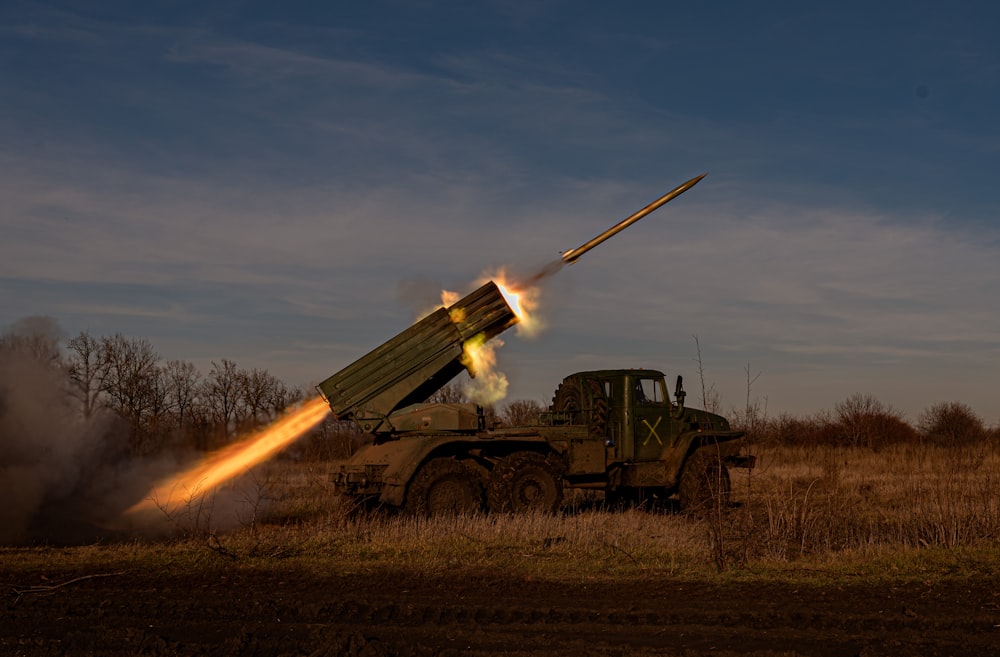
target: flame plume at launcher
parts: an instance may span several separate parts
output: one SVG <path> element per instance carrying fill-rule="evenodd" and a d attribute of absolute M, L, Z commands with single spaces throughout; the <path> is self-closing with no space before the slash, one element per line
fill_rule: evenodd
<path fill-rule="evenodd" d="M 481 430 L 482 417 L 473 404 L 429 405 L 424 402 L 464 370 L 475 378 L 491 367 L 492 353 L 486 344 L 516 324 L 531 330 L 533 308 L 540 282 L 560 269 L 694 186 L 703 178 L 705 173 L 689 180 L 578 247 L 562 252 L 561 258 L 526 279 L 508 283 L 501 274 L 463 298 L 447 297 L 445 305 L 316 386 L 320 395 L 253 436 L 207 456 L 195 466 L 160 483 L 142 500 L 125 513 L 157 511 L 170 513 L 269 458 L 319 424 L 331 412 L 340 420 L 352 420 L 362 429 L 378 437 L 400 432 L 421 430 L 431 423 L 438 427 L 450 425 L 457 430 Z"/>

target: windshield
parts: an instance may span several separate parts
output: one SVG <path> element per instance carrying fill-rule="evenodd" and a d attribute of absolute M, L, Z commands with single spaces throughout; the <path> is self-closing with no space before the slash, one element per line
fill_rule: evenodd
<path fill-rule="evenodd" d="M 637 404 L 663 405 L 666 401 L 665 387 L 662 378 L 658 377 L 656 378 L 642 378 L 636 379 L 635 390 L 635 399 Z"/>

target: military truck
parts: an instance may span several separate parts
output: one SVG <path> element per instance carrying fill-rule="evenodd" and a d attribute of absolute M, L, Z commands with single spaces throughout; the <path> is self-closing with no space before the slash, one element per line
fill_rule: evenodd
<path fill-rule="evenodd" d="M 492 512 L 557 511 L 567 488 L 602 490 L 610 501 L 675 496 L 682 508 L 691 511 L 726 503 L 731 488 L 728 467 L 752 467 L 754 457 L 740 454 L 743 432 L 733 431 L 725 417 L 687 407 L 680 376 L 671 401 L 663 372 L 650 369 L 627 369 L 580 372 L 566 377 L 555 391 L 551 407 L 534 426 L 513 427 L 487 426 L 483 409 L 475 404 L 427 403 L 428 399 L 463 370 L 476 374 L 463 352 L 469 340 L 489 340 L 519 321 L 496 283 L 490 282 L 448 308 L 444 306 L 317 386 L 338 419 L 352 420 L 373 439 L 333 473 L 336 490 L 360 503 L 377 503 L 420 516 L 488 510 Z"/>

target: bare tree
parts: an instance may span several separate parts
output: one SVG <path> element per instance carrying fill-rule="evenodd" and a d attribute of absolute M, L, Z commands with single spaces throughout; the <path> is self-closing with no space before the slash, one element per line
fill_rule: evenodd
<path fill-rule="evenodd" d="M 507 403 L 500 414 L 500 419 L 506 426 L 530 426 L 538 423 L 539 414 L 545 410 L 543 404 L 535 400 L 525 400 L 513 400 Z"/>
<path fill-rule="evenodd" d="M 99 405 L 99 400 L 103 390 L 107 371 L 102 356 L 102 350 L 101 341 L 84 331 L 67 342 L 70 353 L 67 359 L 67 366 L 71 384 L 71 393 L 80 401 L 82 413 L 85 418 L 91 417 Z"/>
<path fill-rule="evenodd" d="M 144 438 L 143 451 L 147 453 L 157 451 L 165 445 L 170 435 L 173 424 L 172 419 L 172 409 L 170 401 L 170 386 L 164 367 L 156 366 L 150 374 L 148 389 L 149 397 L 144 425 Z"/>
<path fill-rule="evenodd" d="M 275 377 L 266 371 L 255 368 L 249 371 L 244 370 L 239 373 L 240 397 L 245 415 L 244 419 L 250 428 L 255 428 L 261 424 L 273 420 L 284 407 L 285 398 L 287 391 L 282 383 Z"/>
<path fill-rule="evenodd" d="M 161 404 L 161 391 L 158 379 L 161 374 L 157 365 L 159 358 L 148 339 L 127 339 L 119 333 L 111 337 L 104 337 L 101 341 L 101 357 L 105 370 L 102 388 L 109 398 L 111 407 L 130 422 L 132 431 L 130 443 L 132 449 L 138 453 L 146 451 L 146 427 L 144 423 Z"/>
<path fill-rule="evenodd" d="M 163 373 L 167 388 L 167 401 L 174 414 L 177 431 L 183 434 L 198 398 L 200 375 L 192 363 L 178 360 L 172 360 L 167 362 L 163 368 Z"/>
<path fill-rule="evenodd" d="M 696 346 L 696 356 L 697 370 L 701 387 L 701 403 L 704 410 L 717 414 L 721 412 L 721 406 L 722 402 L 721 395 L 712 383 L 706 386 L 705 373 L 700 342 L 697 336 L 693 336 Z"/>
<path fill-rule="evenodd" d="M 274 377 L 268 401 L 269 406 L 273 412 L 274 418 L 284 412 L 289 405 L 302 398 L 301 391 L 293 391 L 288 389 L 285 384 Z"/>
<path fill-rule="evenodd" d="M 212 369 L 202 384 L 202 391 L 212 423 L 222 435 L 228 435 L 235 427 L 235 422 L 238 418 L 241 401 L 241 375 L 235 363 L 227 359 L 223 359 L 218 363 L 212 361 Z"/>

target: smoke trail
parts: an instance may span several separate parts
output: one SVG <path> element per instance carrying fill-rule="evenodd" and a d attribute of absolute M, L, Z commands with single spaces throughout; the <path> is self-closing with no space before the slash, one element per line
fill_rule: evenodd
<path fill-rule="evenodd" d="M 551 262 L 538 270 L 532 275 L 527 277 L 523 280 L 517 280 L 513 283 L 518 287 L 523 288 L 533 288 L 539 286 L 543 281 L 559 272 L 566 264 L 563 260 L 557 260 Z"/>

